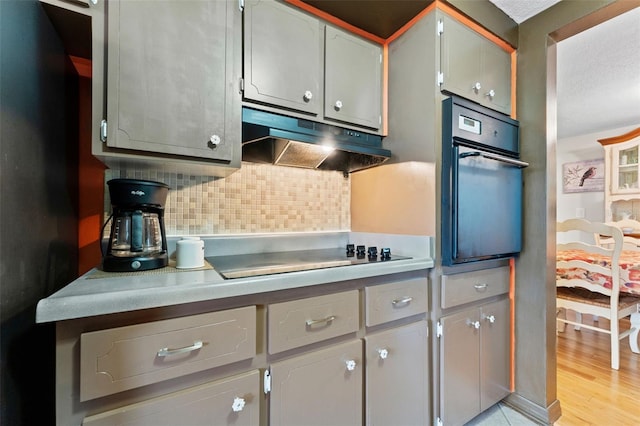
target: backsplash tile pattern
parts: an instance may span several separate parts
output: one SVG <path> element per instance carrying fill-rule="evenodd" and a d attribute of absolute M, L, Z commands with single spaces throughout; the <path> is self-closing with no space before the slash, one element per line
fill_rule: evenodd
<path fill-rule="evenodd" d="M 105 170 L 105 219 L 110 214 L 111 210 L 106 182 L 113 178 L 133 178 L 164 182 L 171 187 L 165 209 L 165 224 L 168 235 L 196 235 L 322 231 L 348 231 L 350 227 L 350 180 L 341 172 L 312 170 L 244 162 L 241 169 L 224 179 L 182 174 L 160 170 L 143 171 L 135 169 Z"/>

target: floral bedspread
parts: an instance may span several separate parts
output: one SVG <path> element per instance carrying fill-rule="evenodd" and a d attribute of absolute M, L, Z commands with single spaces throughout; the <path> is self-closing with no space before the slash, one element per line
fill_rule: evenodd
<path fill-rule="evenodd" d="M 640 295 L 640 251 L 633 251 L 623 250 L 620 259 L 621 272 L 620 283 L 620 291 L 633 294 Z M 586 280 L 596 284 L 601 285 L 607 288 L 611 288 L 611 277 L 609 277 L 577 268 L 558 268 L 556 271 L 556 277 L 567 279 L 576 278 Z M 590 253 L 580 250 L 564 250 L 557 252 L 557 260 L 571 261 L 569 260 L 581 260 L 596 264 L 599 264 L 606 267 L 610 265 L 610 258 L 606 256 Z"/>

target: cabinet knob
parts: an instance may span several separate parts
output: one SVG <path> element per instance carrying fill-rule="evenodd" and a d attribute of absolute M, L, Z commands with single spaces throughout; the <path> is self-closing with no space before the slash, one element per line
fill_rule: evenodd
<path fill-rule="evenodd" d="M 309 102 L 312 99 L 313 95 L 311 91 L 308 90 L 304 92 L 303 99 L 305 102 Z"/>
<path fill-rule="evenodd" d="M 348 371 L 354 371 L 356 367 L 356 361 L 354 360 L 347 360 L 346 363 L 346 367 Z"/>
<path fill-rule="evenodd" d="M 475 329 L 479 329 L 481 325 L 480 322 L 481 321 L 469 321 L 469 325 L 473 328 Z"/>
<path fill-rule="evenodd" d="M 336 111 L 339 111 L 343 106 L 343 105 L 342 101 L 338 100 L 335 103 L 334 107 Z"/>
<path fill-rule="evenodd" d="M 383 360 L 387 358 L 389 353 L 387 349 L 381 348 L 383 349 L 378 349 L 378 351 L 380 359 L 384 359 Z"/>
<path fill-rule="evenodd" d="M 233 412 L 238 412 L 242 411 L 246 403 L 245 399 L 240 397 L 235 397 L 233 401 L 232 408 Z"/>
<path fill-rule="evenodd" d="M 495 92 L 492 88 L 490 91 L 485 94 L 485 96 L 489 97 L 491 100 L 495 96 Z"/>
<path fill-rule="evenodd" d="M 221 140 L 220 136 L 215 134 L 211 136 L 210 139 L 211 144 L 216 145 L 216 146 L 220 144 Z"/>
<path fill-rule="evenodd" d="M 480 82 L 476 82 L 472 87 L 472 88 L 477 94 L 481 89 L 482 87 Z"/>
<path fill-rule="evenodd" d="M 485 315 L 485 320 L 486 320 L 490 323 L 495 323 L 495 316 L 493 315 L 487 315 L 486 317 Z"/>

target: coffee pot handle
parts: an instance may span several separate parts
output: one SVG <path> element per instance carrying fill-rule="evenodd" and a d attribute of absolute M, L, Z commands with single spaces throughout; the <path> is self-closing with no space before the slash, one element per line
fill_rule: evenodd
<path fill-rule="evenodd" d="M 132 213 L 131 222 L 131 252 L 139 252 L 143 250 L 143 218 L 142 211 L 137 210 Z"/>

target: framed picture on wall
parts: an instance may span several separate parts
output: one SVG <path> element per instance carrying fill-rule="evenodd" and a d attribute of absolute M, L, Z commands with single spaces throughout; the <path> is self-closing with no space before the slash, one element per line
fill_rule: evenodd
<path fill-rule="evenodd" d="M 563 164 L 562 175 L 564 193 L 591 192 L 604 191 L 604 180 L 605 176 L 604 159 L 591 160 L 568 163 Z"/>

